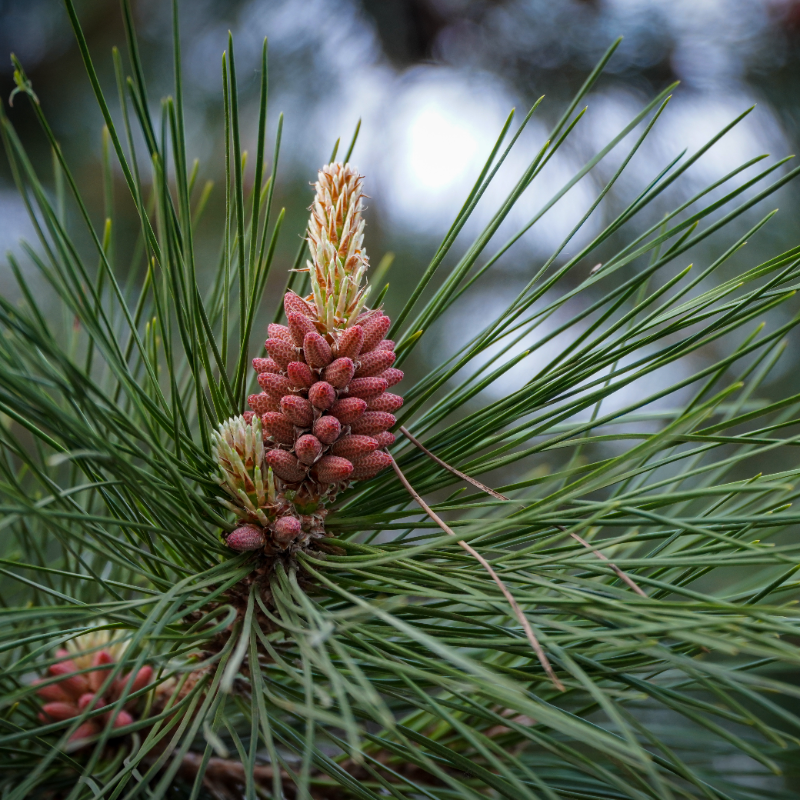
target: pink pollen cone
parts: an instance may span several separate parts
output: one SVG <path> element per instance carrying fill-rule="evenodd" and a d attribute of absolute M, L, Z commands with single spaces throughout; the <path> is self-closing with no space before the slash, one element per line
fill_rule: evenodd
<path fill-rule="evenodd" d="M 285 516 L 278 519 L 274 526 L 273 538 L 279 544 L 285 546 L 297 537 L 301 532 L 301 525 L 299 520 L 291 516 Z"/>
<path fill-rule="evenodd" d="M 237 528 L 229 534 L 225 541 L 228 546 L 235 550 L 240 552 L 253 551 L 263 548 L 266 542 L 266 537 L 262 529 L 252 525 L 244 525 Z"/>
<path fill-rule="evenodd" d="M 298 389 L 311 387 L 315 383 L 315 378 L 311 370 L 307 364 L 297 361 L 293 361 L 287 365 L 287 376 L 292 385 Z"/>
<path fill-rule="evenodd" d="M 323 370 L 323 379 L 336 388 L 341 389 L 345 388 L 353 377 L 355 369 L 355 365 L 351 359 L 346 357 L 342 357 L 335 360 Z"/>
<path fill-rule="evenodd" d="M 296 425 L 303 428 L 311 427 L 313 420 L 313 409 L 309 400 L 305 398 L 295 395 L 286 395 L 281 399 L 280 404 L 282 413 L 292 422 Z"/>
<path fill-rule="evenodd" d="M 324 444 L 330 444 L 338 438 L 341 432 L 341 423 L 335 416 L 323 416 L 316 420 L 313 427 L 313 434 Z"/>
<path fill-rule="evenodd" d="M 309 465 L 313 464 L 322 454 L 322 444 L 316 437 L 310 434 L 306 434 L 298 438 L 295 444 L 295 452 L 299 460 L 303 463 Z"/>
<path fill-rule="evenodd" d="M 339 357 L 348 357 L 352 359 L 356 358 L 361 351 L 364 338 L 364 333 L 361 325 L 355 325 L 343 331 L 339 337 L 337 348 L 337 353 Z"/>
<path fill-rule="evenodd" d="M 316 332 L 316 328 L 312 320 L 302 314 L 294 312 L 290 312 L 287 316 L 289 327 L 293 342 L 298 348 L 303 346 L 306 334 Z"/>
<path fill-rule="evenodd" d="M 317 479 L 320 483 L 328 484 L 337 483 L 347 480 L 353 471 L 353 466 L 351 462 L 344 458 L 331 455 L 326 455 L 315 466 L 315 471 Z"/>
<path fill-rule="evenodd" d="M 297 483 L 303 480 L 306 475 L 306 471 L 302 467 L 295 456 L 285 451 L 279 450 L 272 450 L 267 453 L 266 458 L 267 463 L 272 467 L 274 474 L 282 480 L 291 483 Z"/>

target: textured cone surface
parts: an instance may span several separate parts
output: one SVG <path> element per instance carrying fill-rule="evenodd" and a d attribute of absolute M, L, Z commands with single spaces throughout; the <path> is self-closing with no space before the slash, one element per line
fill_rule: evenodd
<path fill-rule="evenodd" d="M 290 393 L 292 388 L 290 381 L 285 376 L 268 373 L 263 373 L 258 376 L 258 382 L 264 391 L 279 399 L 285 395 Z"/>
<path fill-rule="evenodd" d="M 308 365 L 302 362 L 294 361 L 287 365 L 287 375 L 289 380 L 292 385 L 298 388 L 309 388 L 314 384 L 315 378 Z"/>
<path fill-rule="evenodd" d="M 313 434 L 324 444 L 330 444 L 336 441 L 341 432 L 341 423 L 335 416 L 324 416 L 317 419 L 313 426 Z"/>
<path fill-rule="evenodd" d="M 386 316 L 382 315 L 377 315 L 372 317 L 363 324 L 364 334 L 364 340 L 361 351 L 363 353 L 367 353 L 374 349 L 383 339 L 389 328 L 391 323 L 390 319 Z"/>
<path fill-rule="evenodd" d="M 335 360 L 324 369 L 323 376 L 324 380 L 336 388 L 341 389 L 345 388 L 353 377 L 355 369 L 353 361 L 348 357 L 341 357 Z"/>
<path fill-rule="evenodd" d="M 376 397 L 387 390 L 388 384 L 385 379 L 377 377 L 354 378 L 348 386 L 348 395 L 366 400 Z"/>
<path fill-rule="evenodd" d="M 395 394 L 384 392 L 384 393 L 372 399 L 368 403 L 368 410 L 383 411 L 393 413 L 403 405 L 403 398 Z"/>
<path fill-rule="evenodd" d="M 339 357 L 347 357 L 353 359 L 357 357 L 361 351 L 364 335 L 362 327 L 358 325 L 355 325 L 343 331 L 339 338 L 338 342 L 337 353 Z"/>
<path fill-rule="evenodd" d="M 56 721 L 62 721 L 76 716 L 79 712 L 79 708 L 71 703 L 61 702 L 52 702 L 44 705 L 42 709 L 45 714 Z"/>
<path fill-rule="evenodd" d="M 402 381 L 404 374 L 401 370 L 394 368 L 389 368 L 382 373 L 380 377 L 384 378 L 387 382 L 388 388 Z"/>
<path fill-rule="evenodd" d="M 254 358 L 252 362 L 254 370 L 259 374 L 264 373 L 268 373 L 279 374 L 281 371 L 281 367 L 271 358 Z"/>
<path fill-rule="evenodd" d="M 313 464 L 322 454 L 322 445 L 318 438 L 311 434 L 305 434 L 297 439 L 295 446 L 295 451 L 299 460 L 303 463 L 309 465 Z"/>
<path fill-rule="evenodd" d="M 287 482 L 294 483 L 302 481 L 305 477 L 306 473 L 295 456 L 288 452 L 283 450 L 272 450 L 267 453 L 266 458 L 267 463 L 271 466 L 275 475 Z"/>
<path fill-rule="evenodd" d="M 351 476 L 353 480 L 365 480 L 373 477 L 391 463 L 391 457 L 386 453 L 378 451 L 360 458 L 354 466 L 353 472 Z"/>
<path fill-rule="evenodd" d="M 40 697 L 51 702 L 66 702 L 70 700 L 69 696 L 58 683 L 52 683 L 54 684 L 44 685 L 36 689 L 36 694 Z M 34 682 L 36 684 L 40 683 L 40 679 Z"/>
<path fill-rule="evenodd" d="M 231 532 L 226 539 L 226 544 L 233 549 L 241 552 L 261 549 L 265 545 L 266 541 L 265 535 L 263 530 L 257 527 L 250 525 L 246 525 L 238 528 Z"/>
<path fill-rule="evenodd" d="M 364 455 L 370 454 L 378 448 L 378 442 L 373 438 L 361 435 L 348 435 L 341 438 L 335 442 L 331 448 L 331 455 L 340 456 L 352 460 Z"/>
<path fill-rule="evenodd" d="M 270 339 L 278 339 L 286 342 L 290 344 L 294 344 L 289 328 L 286 326 L 274 323 L 268 324 L 268 334 Z"/>
<path fill-rule="evenodd" d="M 308 317 L 300 313 L 291 312 L 287 314 L 288 326 L 294 344 L 298 347 L 302 347 L 304 342 L 305 334 L 318 332 L 312 320 Z"/>
<path fill-rule="evenodd" d="M 250 425 L 256 414 L 252 411 L 246 411 L 241 415 L 244 420 L 245 424 Z"/>
<path fill-rule="evenodd" d="M 396 344 L 393 340 L 384 339 L 376 346 L 375 350 L 381 350 L 394 351 Z"/>
<path fill-rule="evenodd" d="M 396 438 L 394 434 L 388 431 L 383 432 L 378 434 L 374 437 L 378 443 L 378 448 L 380 449 L 391 446 L 395 442 Z"/>
<path fill-rule="evenodd" d="M 284 300 L 284 309 L 287 316 L 291 313 L 296 313 L 308 317 L 314 317 L 313 311 L 309 305 L 300 297 L 292 291 L 285 293 Z"/>
<path fill-rule="evenodd" d="M 394 352 L 387 350 L 376 350 L 361 356 L 358 368 L 355 373 L 355 377 L 373 377 L 378 376 L 387 369 L 392 366 L 396 359 Z"/>
<path fill-rule="evenodd" d="M 308 396 L 310 401 L 314 407 L 323 410 L 329 409 L 336 402 L 336 391 L 330 384 L 325 381 L 319 381 L 309 388 Z"/>
<path fill-rule="evenodd" d="M 297 351 L 292 343 L 279 339 L 271 338 L 266 340 L 265 347 L 270 356 L 282 369 L 286 369 L 289 363 L 296 361 L 298 356 Z"/>
<path fill-rule="evenodd" d="M 262 425 L 264 433 L 271 438 L 277 443 L 291 445 L 295 439 L 295 432 L 293 423 L 281 412 L 267 412 L 262 417 Z"/>
<path fill-rule="evenodd" d="M 308 399 L 294 395 L 286 395 L 280 400 L 281 411 L 291 422 L 300 427 L 306 428 L 311 426 L 313 421 L 313 411 L 311 403 Z"/>
<path fill-rule="evenodd" d="M 332 352 L 330 346 L 322 336 L 317 333 L 309 333 L 305 335 L 303 347 L 306 361 L 310 366 L 318 369 L 327 366 L 332 360 Z"/>
<path fill-rule="evenodd" d="M 273 535 L 275 540 L 282 545 L 286 545 L 296 538 L 301 532 L 301 525 L 299 520 L 291 516 L 284 516 L 277 520 L 274 526 L 274 531 Z"/>
<path fill-rule="evenodd" d="M 396 419 L 391 413 L 376 411 L 368 411 L 358 419 L 351 423 L 351 432 L 354 434 L 372 436 L 387 430 L 395 424 Z"/>
<path fill-rule="evenodd" d="M 348 460 L 341 457 L 330 455 L 326 455 L 315 465 L 315 471 L 318 481 L 322 483 L 338 483 L 347 480 L 353 472 L 353 464 Z"/>
<path fill-rule="evenodd" d="M 267 412 L 279 410 L 279 399 L 275 396 L 263 392 L 259 394 L 250 395 L 248 398 L 248 403 L 255 413 L 260 416 Z"/>
<path fill-rule="evenodd" d="M 349 397 L 338 401 L 331 407 L 330 413 L 337 418 L 343 424 L 351 424 L 361 416 L 365 411 L 367 406 L 366 401 L 360 398 L 353 397 Z"/>

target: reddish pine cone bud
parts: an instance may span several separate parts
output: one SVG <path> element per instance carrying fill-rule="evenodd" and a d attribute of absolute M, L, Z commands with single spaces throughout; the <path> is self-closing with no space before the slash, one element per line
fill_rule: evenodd
<path fill-rule="evenodd" d="M 391 323 L 390 319 L 383 315 L 375 315 L 367 320 L 362 326 L 364 330 L 364 341 L 361 349 L 361 353 L 367 353 L 374 349 L 383 339 L 389 328 Z"/>
<path fill-rule="evenodd" d="M 302 481 L 306 477 L 306 472 L 299 463 L 296 457 L 287 451 L 281 450 L 271 450 L 266 455 L 266 461 L 272 467 L 274 474 L 283 480 L 290 483 L 294 483 Z"/>
<path fill-rule="evenodd" d="M 323 410 L 327 410 L 333 405 L 336 400 L 336 393 L 334 388 L 328 383 L 324 381 L 319 381 L 310 387 L 308 394 L 309 399 L 314 407 Z"/>
<path fill-rule="evenodd" d="M 378 434 L 374 437 L 378 443 L 378 448 L 380 449 L 391 446 L 395 442 L 396 438 L 395 435 L 388 431 L 383 432 Z"/>
<path fill-rule="evenodd" d="M 295 452 L 299 460 L 303 463 L 309 465 L 313 464 L 322 455 L 322 444 L 314 435 L 306 434 L 298 438 L 295 444 Z"/>
<path fill-rule="evenodd" d="M 375 350 L 361 356 L 358 368 L 355 373 L 355 377 L 369 377 L 378 376 L 395 363 L 396 357 L 395 353 L 388 350 Z"/>
<path fill-rule="evenodd" d="M 71 698 L 57 682 L 52 684 L 39 686 L 36 690 L 36 694 L 42 698 L 50 702 L 68 702 Z M 43 679 L 38 679 L 34 681 L 34 685 L 40 684 Z"/>
<path fill-rule="evenodd" d="M 313 421 L 313 411 L 311 403 L 305 398 L 295 395 L 285 395 L 280 402 L 281 411 L 288 419 L 296 425 L 303 428 L 307 428 L 311 426 Z"/>
<path fill-rule="evenodd" d="M 313 318 L 314 314 L 310 306 L 300 297 L 296 293 L 289 291 L 284 295 L 284 309 L 287 316 L 291 313 L 297 313 L 304 316 Z"/>
<path fill-rule="evenodd" d="M 347 480 L 353 471 L 353 464 L 348 460 L 344 458 L 331 455 L 326 455 L 315 465 L 315 471 L 317 479 L 320 483 L 329 484 L 338 483 Z"/>
<path fill-rule="evenodd" d="M 324 370 L 323 375 L 324 380 L 336 388 L 341 389 L 345 388 L 353 377 L 355 369 L 355 365 L 351 359 L 347 357 L 340 357 L 327 366 Z"/>
<path fill-rule="evenodd" d="M 382 411 L 393 413 L 403 405 L 403 398 L 392 393 L 384 392 L 384 393 L 372 399 L 368 403 L 369 410 Z"/>
<path fill-rule="evenodd" d="M 290 516 L 285 516 L 278 519 L 274 525 L 273 533 L 273 537 L 277 543 L 286 546 L 301 533 L 301 526 L 300 522 L 297 518 Z"/>
<path fill-rule="evenodd" d="M 351 432 L 354 434 L 373 436 L 387 430 L 395 424 L 396 418 L 390 413 L 378 411 L 368 411 L 358 419 L 351 423 Z"/>
<path fill-rule="evenodd" d="M 297 388 L 307 388 L 312 386 L 315 382 L 315 378 L 307 364 L 297 361 L 293 361 L 287 365 L 287 375 L 291 384 Z"/>
<path fill-rule="evenodd" d="M 279 398 L 264 392 L 248 396 L 248 403 L 255 413 L 260 416 L 267 412 L 279 410 Z"/>
<path fill-rule="evenodd" d="M 246 425 L 250 425 L 255 415 L 253 411 L 245 411 L 242 415 Z"/>
<path fill-rule="evenodd" d="M 376 346 L 375 350 L 381 350 L 394 351 L 396 345 L 395 341 L 384 339 Z"/>
<path fill-rule="evenodd" d="M 258 376 L 258 382 L 264 391 L 273 396 L 279 399 L 285 395 L 290 393 L 292 388 L 290 381 L 285 376 L 268 373 L 263 373 Z"/>
<path fill-rule="evenodd" d="M 326 366 L 332 361 L 332 352 L 328 343 L 322 336 L 314 332 L 305 335 L 303 347 L 306 361 L 310 366 L 318 369 Z"/>
<path fill-rule="evenodd" d="M 351 397 L 358 397 L 366 400 L 376 397 L 384 392 L 387 388 L 388 384 L 385 379 L 377 377 L 366 377 L 353 379 L 348 386 L 348 395 Z"/>
<path fill-rule="evenodd" d="M 348 435 L 341 438 L 335 442 L 331 448 L 331 455 L 339 456 L 353 460 L 361 456 L 371 453 L 377 449 L 378 445 L 377 441 L 373 438 L 367 436 L 357 435 Z"/>
<path fill-rule="evenodd" d="M 252 525 L 245 525 L 239 527 L 229 534 L 226 540 L 226 544 L 233 549 L 240 552 L 257 550 L 263 548 L 266 543 L 265 533 L 262 529 Z"/>
<path fill-rule="evenodd" d="M 391 458 L 386 452 L 376 451 L 360 459 L 354 467 L 351 477 L 354 480 L 365 480 L 373 477 L 385 468 L 391 464 Z"/>
<path fill-rule="evenodd" d="M 330 412 L 336 418 L 343 424 L 351 424 L 363 414 L 367 406 L 366 401 L 360 398 L 353 397 L 349 397 L 338 401 L 331 407 Z"/>
<path fill-rule="evenodd" d="M 356 358 L 361 351 L 364 338 L 363 328 L 359 325 L 355 325 L 343 331 L 339 337 L 337 349 L 337 353 L 339 357 L 347 357 L 352 359 Z"/>
<path fill-rule="evenodd" d="M 254 358 L 252 362 L 254 370 L 259 374 L 264 373 L 270 373 L 279 374 L 281 370 L 280 366 L 271 358 Z"/>
<path fill-rule="evenodd" d="M 290 333 L 290 329 L 286 326 L 274 323 L 270 323 L 268 326 L 268 334 L 270 339 L 278 339 L 293 345 L 293 339 Z"/>
<path fill-rule="evenodd" d="M 338 438 L 341 432 L 341 423 L 335 416 L 324 416 L 317 419 L 313 426 L 313 434 L 324 444 L 330 444 Z"/>
<path fill-rule="evenodd" d="M 264 434 L 272 439 L 277 443 L 290 445 L 294 443 L 295 437 L 294 425 L 282 412 L 267 412 L 262 417 L 262 426 Z"/>
<path fill-rule="evenodd" d="M 150 683 L 154 673 L 153 668 L 148 665 L 144 665 L 138 672 L 131 686 L 130 692 L 131 694 L 142 689 Z M 96 686 L 99 690 L 100 685 Z"/>
<path fill-rule="evenodd" d="M 282 369 L 286 369 L 289 363 L 297 360 L 297 351 L 292 343 L 279 339 L 271 338 L 266 340 L 265 347 L 271 357 Z"/>
<path fill-rule="evenodd" d="M 380 377 L 384 378 L 387 382 L 388 388 L 402 381 L 404 374 L 401 370 L 394 368 L 389 368 L 382 373 Z"/>
<path fill-rule="evenodd" d="M 308 317 L 300 313 L 291 312 L 287 314 L 288 328 L 291 334 L 294 344 L 299 347 L 303 346 L 305 336 L 309 333 L 313 333 L 317 332 L 313 321 Z"/>

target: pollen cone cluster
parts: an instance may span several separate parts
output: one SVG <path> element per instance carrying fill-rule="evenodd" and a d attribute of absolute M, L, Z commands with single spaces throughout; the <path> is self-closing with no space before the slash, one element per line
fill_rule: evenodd
<path fill-rule="evenodd" d="M 220 468 L 221 484 L 231 499 L 225 505 L 236 513 L 241 525 L 227 536 L 226 543 L 235 550 L 287 550 L 306 546 L 309 540 L 324 535 L 325 508 L 350 482 L 371 479 L 392 462 L 385 449 L 395 441 L 390 429 L 396 422 L 393 413 L 403 405 L 402 397 L 389 391 L 404 375 L 395 367 L 394 342 L 385 338 L 391 322 L 380 309 L 367 309 L 364 304 L 368 289 L 363 285 L 369 260 L 363 250 L 362 177 L 348 164 L 334 163 L 320 170 L 307 233 L 312 260 L 308 265 L 312 291 L 306 298 L 289 291 L 283 299 L 287 325 L 271 324 L 265 346 L 267 356 L 252 360 L 262 391 L 247 398 L 252 411 L 221 426 L 215 442 L 215 455 Z"/>
<path fill-rule="evenodd" d="M 59 660 L 48 668 L 48 676 L 35 682 L 38 686 L 36 692 L 45 702 L 39 714 L 40 720 L 45 723 L 63 721 L 80 716 L 88 706 L 94 711 L 115 703 L 128 686 L 128 696 L 150 685 L 153 677 L 153 668 L 147 665 L 142 667 L 131 680 L 131 673 L 120 674 L 107 686 L 103 688 L 120 654 L 119 643 L 115 643 L 106 635 L 107 646 L 94 652 L 84 652 L 95 649 L 96 636 L 88 635 L 70 643 L 71 649 L 59 649 L 56 654 Z M 137 720 L 137 711 L 143 704 L 143 698 L 136 697 L 127 701 L 120 710 L 114 709 L 88 719 L 79 725 L 70 737 L 70 742 L 82 741 L 100 733 L 109 726 L 114 730 L 130 725 Z"/>

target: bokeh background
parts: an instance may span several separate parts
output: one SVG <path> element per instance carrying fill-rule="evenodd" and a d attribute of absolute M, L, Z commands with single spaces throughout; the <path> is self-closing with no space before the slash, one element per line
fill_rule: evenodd
<path fill-rule="evenodd" d="M 200 159 L 198 190 L 208 180 L 215 186 L 198 234 L 200 261 L 209 276 L 218 262 L 224 205 L 224 140 L 220 62 L 230 29 L 235 40 L 244 149 L 255 147 L 261 45 L 269 37 L 269 156 L 280 111 L 285 114 L 275 202 L 288 213 L 264 307 L 277 303 L 304 226 L 315 173 L 341 136 L 343 153 L 360 118 L 363 124 L 353 160 L 368 177 L 367 248 L 375 265 L 387 251 L 395 254 L 386 309 L 392 314 L 407 297 L 463 201 L 512 106 L 519 121 L 538 96 L 545 99 L 455 247 L 450 265 L 491 217 L 605 49 L 620 35 L 624 39 L 587 101 L 588 110 L 569 139 L 522 198 L 498 234 L 496 247 L 515 232 L 655 95 L 676 80 L 682 82 L 645 144 L 596 212 L 558 256 L 557 266 L 593 237 L 682 150 L 692 153 L 728 122 L 755 103 L 756 109 L 630 226 L 568 275 L 565 287 L 581 281 L 593 265 L 687 197 L 757 155 L 771 153 L 773 161 L 796 152 L 800 134 L 800 0 L 382 0 L 193 0 L 180 4 L 189 159 Z M 101 231 L 105 212 L 101 163 L 101 119 L 62 3 L 57 0 L 0 0 L 0 92 L 5 102 L 14 87 L 9 52 L 20 57 Z M 552 208 L 458 303 L 446 324 L 426 332 L 426 344 L 407 365 L 417 374 L 451 354 L 460 342 L 507 305 L 580 219 L 623 158 L 635 133 Z M 789 184 L 726 231 L 709 238 L 656 279 L 664 280 L 691 262 L 703 268 L 766 212 L 778 206 L 781 212 L 716 276 L 719 280 L 797 244 L 800 191 Z M 132 0 L 154 117 L 163 97 L 173 93 L 170 2 Z M 105 0 L 83 0 L 76 5 L 113 114 L 120 120 L 110 49 L 118 45 L 128 68 L 120 6 Z M 0 156 L 0 291 L 13 297 L 16 291 L 4 253 L 20 253 L 19 239 L 34 235 L 4 159 Z M 119 272 L 125 274 L 139 228 L 120 170 L 114 171 L 114 256 Z M 51 156 L 25 97 L 7 111 L 48 185 Z M 775 369 L 764 390 L 769 393 L 800 391 L 792 356 Z M 731 345 L 723 341 L 649 381 L 675 381 Z M 496 396 L 517 385 L 532 366 L 525 363 L 486 391 Z M 547 321 L 554 327 L 592 300 L 587 292 Z M 91 265 L 96 260 L 75 212 L 67 214 Z M 539 366 L 551 357 L 578 328 L 538 351 Z M 614 401 L 623 405 L 644 388 L 633 384 Z M 732 186 L 748 180 L 763 164 L 737 175 Z M 789 161 L 770 180 L 792 168 Z M 140 164 L 147 161 L 141 139 Z"/>

